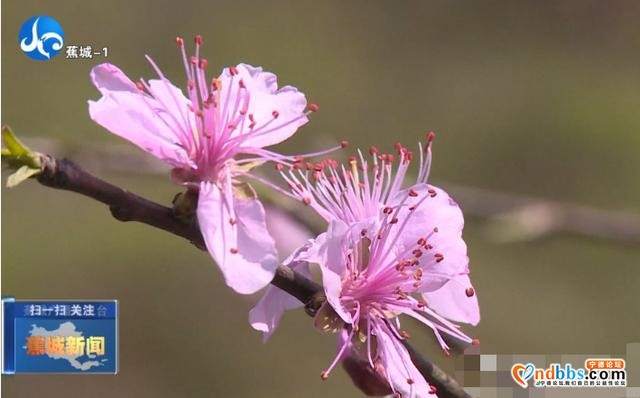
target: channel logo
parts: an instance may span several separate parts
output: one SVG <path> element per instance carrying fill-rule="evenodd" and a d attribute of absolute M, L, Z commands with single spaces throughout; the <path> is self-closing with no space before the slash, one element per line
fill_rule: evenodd
<path fill-rule="evenodd" d="M 625 360 L 617 358 L 600 358 L 598 359 L 586 359 L 584 368 L 573 368 L 571 364 L 567 364 L 563 366 L 560 364 L 550 364 L 549 368 L 538 368 L 532 363 L 525 364 L 519 363 L 514 364 L 511 370 L 512 379 L 521 387 L 525 389 L 529 387 L 529 381 L 531 380 L 534 387 L 626 387 L 626 379 Z"/>
<path fill-rule="evenodd" d="M 1 299 L 3 339 L 2 374 L 38 373 L 116 374 L 118 370 L 118 302 L 114 300 L 18 300 L 9 297 Z"/>
<path fill-rule="evenodd" d="M 54 19 L 48 16 L 40 15 L 42 16 L 32 16 L 24 22 L 19 32 L 18 39 L 20 47 L 24 54 L 33 59 L 41 61 L 47 61 L 55 57 L 63 47 L 64 41 L 64 32 L 61 25 Z"/>

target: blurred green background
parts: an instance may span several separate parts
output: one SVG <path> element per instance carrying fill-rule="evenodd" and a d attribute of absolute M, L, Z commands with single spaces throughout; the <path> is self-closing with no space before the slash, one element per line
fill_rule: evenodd
<path fill-rule="evenodd" d="M 99 97 L 89 81 L 89 69 L 104 59 L 68 60 L 62 54 L 50 62 L 36 62 L 21 54 L 16 39 L 20 24 L 35 13 L 55 17 L 65 29 L 65 44 L 110 48 L 108 59 L 133 77 L 154 77 L 143 56 L 149 54 L 180 87 L 184 80 L 174 38 L 202 33 L 211 74 L 232 63 L 248 62 L 276 72 L 281 84 L 294 84 L 322 107 L 292 140 L 276 149 L 300 153 L 344 139 L 366 148 L 373 143 L 390 150 L 398 139 L 411 146 L 429 130 L 438 132 L 431 181 L 446 188 L 453 183 L 637 214 L 640 210 L 640 2 L 634 1 L 305 1 L 109 1 L 15 1 L 2 3 L 2 123 L 10 124 L 19 135 L 47 137 L 71 147 L 121 143 L 89 119 L 86 100 Z M 266 346 L 247 323 L 247 313 L 257 298 L 233 295 L 206 254 L 182 240 L 143 225 L 115 223 L 104 206 L 71 193 L 54 191 L 30 182 L 12 190 L 2 189 L 2 293 L 20 298 L 116 298 L 121 300 L 120 374 L 116 376 L 18 376 L 1 378 L 6 397 L 28 397 L 46 391 L 47 396 L 136 397 L 283 397 L 359 396 L 341 369 L 323 383 L 318 374 L 334 358 L 335 338 L 315 332 L 303 311 L 287 314 L 277 333 Z M 472 261 L 472 276 L 479 295 L 483 319 L 478 327 L 464 329 L 482 341 L 482 351 L 504 353 L 622 353 L 627 342 L 640 341 L 640 249 L 638 245 L 555 233 L 536 240 L 501 243 L 490 238 L 482 218 L 468 217 L 465 235 Z M 100 175 L 135 192 L 167 204 L 179 189 L 166 178 L 134 171 Z M 416 344 L 446 370 L 454 370 L 454 361 L 437 354 L 429 331 L 413 327 Z"/>

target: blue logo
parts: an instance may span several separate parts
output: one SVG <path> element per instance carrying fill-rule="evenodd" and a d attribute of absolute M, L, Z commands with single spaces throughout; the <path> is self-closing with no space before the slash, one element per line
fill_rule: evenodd
<path fill-rule="evenodd" d="M 116 374 L 118 370 L 118 304 L 116 300 L 60 300 L 52 301 L 30 300 L 16 300 L 12 298 L 2 298 L 4 332 L 2 374 L 25 373 L 67 373 L 90 374 L 101 373 Z"/>
<path fill-rule="evenodd" d="M 20 49 L 28 56 L 33 59 L 41 61 L 46 61 L 56 56 L 63 46 L 64 38 L 64 32 L 61 25 L 53 18 L 46 16 L 33 16 L 25 21 L 19 32 L 18 40 L 20 45 Z"/>

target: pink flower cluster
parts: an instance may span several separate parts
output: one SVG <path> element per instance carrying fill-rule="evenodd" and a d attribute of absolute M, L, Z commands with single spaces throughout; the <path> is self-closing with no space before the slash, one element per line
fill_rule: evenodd
<path fill-rule="evenodd" d="M 177 39 L 186 76 L 185 93 L 170 82 L 148 56 L 158 79 L 133 81 L 112 64 L 101 64 L 92 69 L 91 79 L 103 97 L 88 104 L 92 120 L 172 166 L 172 180 L 198 192 L 197 219 L 209 252 L 221 270 L 228 285 L 239 293 L 250 294 L 267 287 L 263 297 L 250 314 L 251 325 L 269 338 L 284 312 L 302 304 L 276 287 L 268 287 L 279 262 L 274 240 L 266 227 L 265 210 L 245 179 L 258 180 L 309 206 L 328 223 L 326 231 L 294 251 L 284 263 L 311 278 L 310 266 L 319 266 L 327 301 L 316 316 L 315 325 L 324 331 L 337 332 L 340 347 L 334 360 L 321 374 L 324 380 L 341 359 L 363 363 L 396 394 L 405 397 L 423 397 L 435 392 L 413 364 L 402 341 L 409 337 L 400 325 L 400 315 L 412 317 L 431 329 L 445 352 L 449 350 L 444 335 L 475 344 L 454 322 L 479 323 L 478 301 L 470 281 L 466 243 L 462 240 L 463 216 L 458 204 L 444 191 L 427 183 L 432 155 L 433 132 L 428 135 L 427 144 L 419 149 L 418 179 L 409 186 L 403 185 L 415 154 L 398 143 L 396 154 L 382 153 L 372 146 L 367 158 L 360 152 L 343 165 L 330 158 L 316 163 L 304 162 L 305 158 L 316 157 L 346 146 L 345 142 L 327 150 L 300 156 L 288 156 L 266 149 L 291 137 L 319 107 L 306 101 L 305 95 L 292 86 L 278 87 L 275 75 L 244 63 L 226 68 L 217 78 L 206 80 L 207 60 L 200 56 L 202 36 L 195 36 L 195 55 L 187 56 L 183 39 Z M 288 190 L 253 173 L 255 166 L 274 161 Z"/>

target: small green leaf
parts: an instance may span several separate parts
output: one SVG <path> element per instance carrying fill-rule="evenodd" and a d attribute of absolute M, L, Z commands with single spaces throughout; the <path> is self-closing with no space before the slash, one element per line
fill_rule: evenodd
<path fill-rule="evenodd" d="M 11 153 L 17 156 L 19 156 L 30 152 L 29 148 L 20 141 L 12 130 L 9 126 L 3 126 L 2 131 L 2 140 Z"/>
<path fill-rule="evenodd" d="M 2 158 L 8 162 L 10 167 L 17 169 L 22 165 L 26 165 L 33 169 L 40 169 L 41 165 L 40 154 L 32 150 L 19 140 L 11 128 L 3 125 L 1 134 L 3 143 L 5 146 L 2 150 Z"/>
<path fill-rule="evenodd" d="M 28 178 L 41 172 L 40 168 L 31 168 L 26 165 L 21 166 L 16 172 L 10 175 L 7 179 L 7 187 L 12 188 L 16 186 Z"/>

